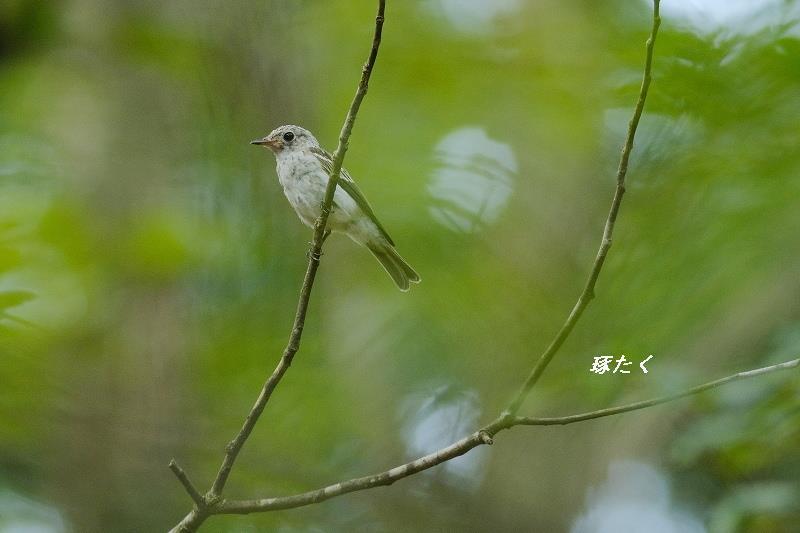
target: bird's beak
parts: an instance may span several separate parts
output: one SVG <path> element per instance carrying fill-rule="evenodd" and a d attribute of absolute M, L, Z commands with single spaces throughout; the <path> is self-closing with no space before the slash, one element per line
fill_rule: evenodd
<path fill-rule="evenodd" d="M 266 146 L 270 148 L 271 150 L 276 151 L 281 149 L 281 147 L 278 140 L 270 140 L 265 137 L 260 139 L 253 140 L 250 144 L 255 145 Z"/>

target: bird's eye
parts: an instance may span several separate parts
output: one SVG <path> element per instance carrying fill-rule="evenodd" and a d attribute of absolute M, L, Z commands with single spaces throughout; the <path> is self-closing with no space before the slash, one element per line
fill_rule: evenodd
<path fill-rule="evenodd" d="M 290 130 L 289 132 L 287 132 L 283 135 L 283 139 L 287 142 L 291 142 L 295 137 L 294 132 L 293 134 Z"/>

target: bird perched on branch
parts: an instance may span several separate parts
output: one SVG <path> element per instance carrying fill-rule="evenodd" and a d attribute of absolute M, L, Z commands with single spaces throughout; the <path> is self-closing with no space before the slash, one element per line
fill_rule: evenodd
<path fill-rule="evenodd" d="M 333 157 L 321 147 L 316 138 L 306 129 L 293 125 L 283 125 L 262 138 L 252 141 L 251 144 L 264 146 L 270 149 L 276 157 L 278 178 L 291 205 L 304 223 L 312 228 L 321 213 L 321 209 L 333 164 Z M 344 233 L 357 243 L 368 248 L 388 273 L 401 291 L 407 291 L 412 283 L 418 283 L 420 278 L 416 271 L 398 254 L 393 241 L 377 218 L 372 208 L 348 172 L 342 167 L 335 193 L 327 227 L 332 231 Z"/>

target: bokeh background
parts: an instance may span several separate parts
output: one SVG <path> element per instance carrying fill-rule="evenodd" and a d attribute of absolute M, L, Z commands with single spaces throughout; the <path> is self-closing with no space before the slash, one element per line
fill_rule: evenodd
<path fill-rule="evenodd" d="M 0 15 L 0 532 L 135 532 L 168 530 L 191 506 L 166 464 L 175 456 L 204 489 L 287 340 L 311 236 L 282 197 L 271 155 L 247 143 L 284 122 L 305 125 L 332 150 L 371 39 L 375 1 L 223 0 L 2 0 Z M 345 163 L 424 283 L 400 294 L 369 254 L 341 236 L 330 239 L 311 304 L 302 349 L 237 463 L 226 492 L 231 497 L 287 495 L 388 468 L 461 437 L 503 409 L 574 303 L 593 259 L 611 196 L 619 149 L 639 85 L 651 4 L 627 0 L 390 0 L 383 46 Z M 665 0 L 651 93 L 632 160 L 628 191 L 596 299 L 522 411 L 530 415 L 563 415 L 650 397 L 751 368 L 797 357 L 800 352 L 800 2 L 788 0 Z M 350 531 L 796 532 L 800 518 L 800 379 L 795 371 L 739 383 L 690 399 L 618 417 L 563 427 L 518 428 L 500 435 L 495 445 L 400 483 L 297 510 L 208 520 L 203 531 Z M 631 375 L 589 373 L 595 355 L 623 355 L 635 363 Z M 647 376 L 635 364 L 651 353 Z"/>

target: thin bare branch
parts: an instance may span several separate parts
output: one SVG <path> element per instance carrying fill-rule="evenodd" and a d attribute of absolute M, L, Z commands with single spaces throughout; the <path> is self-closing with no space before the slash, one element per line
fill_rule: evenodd
<path fill-rule="evenodd" d="M 277 366 L 265 383 L 256 401 L 246 418 L 241 429 L 234 439 L 228 443 L 223 460 L 212 486 L 205 499 L 210 505 L 219 500 L 236 459 L 256 424 L 272 394 L 291 364 L 293 359 L 299 348 L 311 294 L 322 253 L 322 247 L 327 235 L 327 223 L 330 212 L 334 194 L 357 114 L 368 89 L 368 84 L 377 56 L 381 40 L 385 11 L 385 0 L 379 0 L 372 46 L 367 60 L 363 67 L 357 90 L 349 109 L 338 139 L 338 145 L 333 157 L 333 167 L 321 210 L 321 215 L 315 224 L 312 244 L 308 254 L 309 259 L 300 294 L 293 324 L 287 345 Z M 183 519 L 172 531 L 187 532 L 195 531 L 209 514 L 201 509 L 194 510 Z"/>
<path fill-rule="evenodd" d="M 446 447 L 425 456 L 377 474 L 347 480 L 314 490 L 290 496 L 248 500 L 232 500 L 222 501 L 209 512 L 213 514 L 245 514 L 278 510 L 305 506 L 317 503 L 352 492 L 390 485 L 397 481 L 433 467 L 462 455 L 479 446 L 492 443 L 495 436 L 503 430 L 522 425 L 529 426 L 563 425 L 616 415 L 673 401 L 734 382 L 784 370 L 800 368 L 800 358 L 786 362 L 739 373 L 719 379 L 673 394 L 616 407 L 563 417 L 543 418 L 502 416 L 470 435 Z"/>
<path fill-rule="evenodd" d="M 388 486 L 398 480 L 428 469 L 466 453 L 470 450 L 485 443 L 484 438 L 477 432 L 436 452 L 378 474 L 348 480 L 315 490 L 292 496 L 251 500 L 235 500 L 223 501 L 213 512 L 219 514 L 245 514 L 299 507 L 321 502 L 348 493 L 381 486 Z"/>
<path fill-rule="evenodd" d="M 732 382 L 754 377 L 773 372 L 800 367 L 800 358 L 785 362 L 753 370 L 742 372 L 697 386 L 677 393 L 637 402 L 621 406 L 562 417 L 545 418 L 523 417 L 516 417 L 513 425 L 565 425 L 583 421 L 615 415 L 646 408 L 669 402 L 706 391 Z"/>
<path fill-rule="evenodd" d="M 227 446 L 225 457 L 210 492 L 212 497 L 220 495 L 224 487 L 236 457 L 250 434 L 274 390 L 288 369 L 299 348 L 311 294 L 322 253 L 322 246 L 326 236 L 326 228 L 336 186 L 357 113 L 368 88 L 368 83 L 377 55 L 381 39 L 385 8 L 385 0 L 379 0 L 372 46 L 368 59 L 363 67 L 360 81 L 356 93 L 349 109 L 339 137 L 338 146 L 333 156 L 333 167 L 322 206 L 321 215 L 315 223 L 313 241 L 309 254 L 309 259 L 289 340 L 279 363 L 265 384 L 256 402 L 247 417 L 240 432 Z"/>
<path fill-rule="evenodd" d="M 335 192 L 339 179 L 344 158 L 349 146 L 349 140 L 357 114 L 368 89 L 369 80 L 377 57 L 381 40 L 385 11 L 385 0 L 379 0 L 378 10 L 375 21 L 375 30 L 371 50 L 368 58 L 362 69 L 362 73 L 360 81 L 340 133 L 337 147 L 332 157 L 331 175 L 327 186 L 320 216 L 315 225 L 313 252 L 319 253 L 326 236 L 325 231 Z"/>
<path fill-rule="evenodd" d="M 170 469 L 182 484 L 189 495 L 198 507 L 199 508 L 205 507 L 205 501 L 203 497 L 192 483 L 182 468 L 177 463 L 173 458 L 168 465 Z"/>
<path fill-rule="evenodd" d="M 651 32 L 646 44 L 646 57 L 644 71 L 638 99 L 628 127 L 627 136 L 622 150 L 616 178 L 616 187 L 608 216 L 606 220 L 600 246 L 584 288 L 566 321 L 550 344 L 542 354 L 521 388 L 506 410 L 511 416 L 516 415 L 529 393 L 570 334 L 586 308 L 595 296 L 595 286 L 612 243 L 613 232 L 625 190 L 625 183 L 630 155 L 632 150 L 636 132 L 645 104 L 651 80 L 654 46 L 661 20 L 659 10 L 661 0 L 653 0 L 653 19 Z"/>

